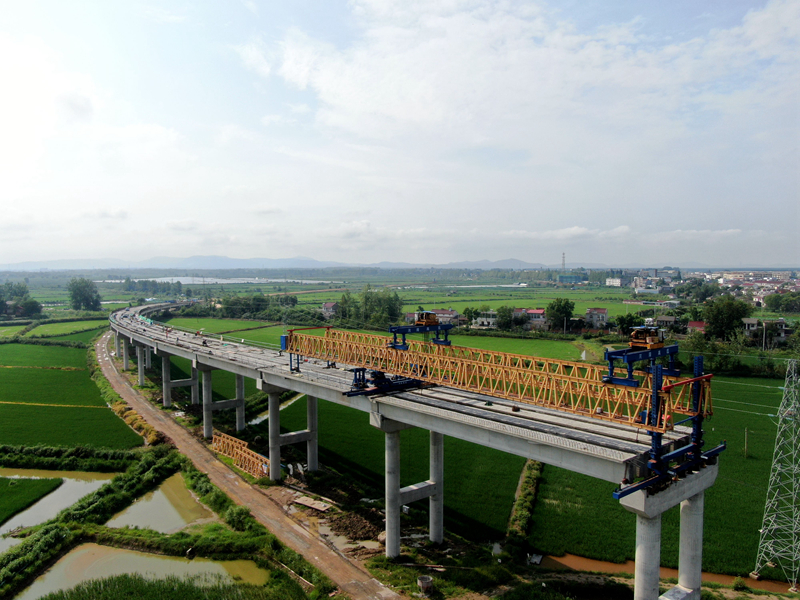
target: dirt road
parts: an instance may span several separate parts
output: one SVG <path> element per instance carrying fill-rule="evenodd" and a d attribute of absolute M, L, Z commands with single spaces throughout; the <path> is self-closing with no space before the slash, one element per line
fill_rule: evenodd
<path fill-rule="evenodd" d="M 361 567 L 337 552 L 290 517 L 284 508 L 287 490 L 279 486 L 265 490 L 254 488 L 220 461 L 201 443 L 195 439 L 166 413 L 158 409 L 134 390 L 128 382 L 117 370 L 108 348 L 112 333 L 102 335 L 96 346 L 98 360 L 103 373 L 117 392 L 150 424 L 171 438 L 180 452 L 190 458 L 197 468 L 208 474 L 212 482 L 225 492 L 238 504 L 248 507 L 256 519 L 265 526 L 286 545 L 304 556 L 307 560 L 331 579 L 343 591 L 355 599 L 401 599 L 400 595 L 380 583 Z"/>

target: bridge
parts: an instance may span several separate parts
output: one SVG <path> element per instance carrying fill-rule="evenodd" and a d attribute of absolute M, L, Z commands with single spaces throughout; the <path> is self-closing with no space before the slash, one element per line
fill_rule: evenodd
<path fill-rule="evenodd" d="M 400 556 L 400 507 L 414 501 L 429 499 L 429 539 L 437 544 L 443 541 L 444 436 L 450 436 L 615 483 L 621 505 L 636 515 L 635 599 L 648 600 L 658 598 L 662 512 L 681 505 L 679 583 L 662 597 L 671 600 L 700 598 L 704 490 L 714 484 L 718 470 L 715 453 L 702 453 L 702 417 L 710 413 L 710 389 L 705 376 L 688 380 L 656 373 L 638 373 L 641 384 L 635 387 L 604 382 L 602 368 L 591 365 L 412 342 L 406 351 L 386 347 L 387 338 L 332 330 L 321 336 L 292 332 L 282 340 L 283 349 L 184 330 L 152 320 L 150 316 L 182 304 L 158 304 L 115 311 L 110 317 L 117 353 L 128 371 L 132 351 L 136 352 L 139 385 L 143 385 L 154 354 L 162 360 L 164 406 L 171 406 L 171 388 L 189 386 L 192 404 L 202 404 L 204 437 L 213 438 L 213 412 L 235 408 L 237 431 L 245 428 L 244 381 L 250 377 L 268 397 L 269 423 L 269 456 L 264 468 L 271 479 L 279 481 L 281 446 L 306 442 L 308 471 L 318 470 L 318 400 L 330 401 L 366 413 L 371 424 L 385 433 L 386 556 Z M 429 431 L 430 479 L 400 488 L 400 431 L 414 426 Z M 281 435 L 279 395 L 287 389 L 308 396 L 306 429 Z M 354 390 L 353 371 L 367 368 L 405 377 L 418 384 L 409 388 Z M 212 402 L 212 374 L 217 369 L 236 374 L 236 398 Z M 174 355 L 192 361 L 190 378 L 170 381 L 170 360 Z M 694 428 L 680 424 L 693 419 Z M 690 415 L 678 423 L 672 417 Z"/>

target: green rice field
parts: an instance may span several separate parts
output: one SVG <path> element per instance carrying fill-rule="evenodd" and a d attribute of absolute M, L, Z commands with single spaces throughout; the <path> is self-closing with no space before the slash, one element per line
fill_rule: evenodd
<path fill-rule="evenodd" d="M 744 576 L 754 567 L 777 426 L 769 415 L 776 413 L 782 397 L 782 380 L 715 377 L 713 381 L 714 416 L 705 423 L 706 448 L 710 448 L 727 439 L 728 447 L 719 457 L 720 471 L 716 484 L 705 493 L 705 516 L 703 568 L 707 571 Z M 559 555 L 567 552 L 591 558 L 620 562 L 635 557 L 635 516 L 622 508 L 611 496 L 614 485 L 547 465 L 543 473 L 533 519 L 534 523 L 529 540 L 541 552 Z M 675 507 L 662 516 L 662 565 L 676 567 L 678 559 L 679 511 Z M 747 456 L 744 447 L 747 429 Z"/>
<path fill-rule="evenodd" d="M 273 325 L 272 323 L 249 320 L 226 319 L 183 317 L 177 317 L 164 321 L 170 325 L 186 329 L 200 331 L 204 333 L 219 333 L 264 327 Z"/>
<path fill-rule="evenodd" d="M 524 459 L 450 437 L 446 437 L 444 450 L 445 464 L 445 528 L 474 539 L 499 539 L 504 535 Z M 368 414 L 329 402 L 319 401 L 319 438 L 321 462 L 365 482 L 375 490 L 375 497 L 383 498 L 384 474 L 384 433 L 369 425 Z M 418 428 L 400 431 L 401 445 L 401 485 L 408 485 L 429 479 L 429 433 Z M 304 397 L 281 411 L 281 428 L 291 431 L 306 428 L 306 402 Z M 413 507 L 427 511 L 427 500 L 414 503 Z M 267 435 L 268 422 L 255 426 L 263 430 L 262 437 Z M 305 453 L 304 444 L 300 451 Z"/>
<path fill-rule="evenodd" d="M 88 344 L 90 343 L 92 339 L 107 328 L 104 327 L 94 329 L 65 335 L 55 336 L 49 339 L 56 341 L 73 341 L 82 342 Z"/>
<path fill-rule="evenodd" d="M 0 402 L 85 406 L 105 406 L 105 402 L 102 398 L 98 389 L 86 370 L 70 371 L 56 369 L 26 368 L 12 368 L 0 369 Z"/>
<path fill-rule="evenodd" d="M 58 323 L 49 323 L 37 326 L 26 335 L 31 336 L 48 337 L 65 335 L 89 329 L 95 329 L 108 325 L 108 319 L 96 319 L 98 320 L 74 321 Z"/>
<path fill-rule="evenodd" d="M 8 366 L 68 367 L 86 369 L 87 365 L 86 350 L 77 348 L 71 348 L 55 346 L 44 346 L 25 344 L 1 344 L 0 349 L 0 365 Z"/>
<path fill-rule="evenodd" d="M 63 480 L 59 479 L 40 479 L 6 478 L 0 477 L 0 525 L 16 514 L 29 507 L 40 499 L 53 491 L 60 486 Z"/>
<path fill-rule="evenodd" d="M 14 325 L 12 326 L 0 326 L 0 339 L 5 338 L 10 338 L 16 335 L 23 329 L 27 326 L 23 325 Z"/>
<path fill-rule="evenodd" d="M 130 428 L 108 408 L 84 408 L 65 406 L 36 406 L 20 404 L 0 405 L 0 439 L 4 444 L 33 446 L 39 444 L 49 446 L 73 447 L 81 445 L 119 449 L 132 448 L 143 445 L 143 439 Z"/>

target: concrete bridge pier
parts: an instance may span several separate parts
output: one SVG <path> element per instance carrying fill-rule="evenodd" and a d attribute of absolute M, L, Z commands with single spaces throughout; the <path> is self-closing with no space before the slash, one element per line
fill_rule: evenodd
<path fill-rule="evenodd" d="M 128 339 L 123 336 L 122 338 L 123 360 L 123 370 L 128 371 L 130 367 L 130 344 Z"/>
<path fill-rule="evenodd" d="M 136 347 L 137 367 L 138 375 L 138 384 L 140 387 L 145 385 L 145 358 L 146 350 L 143 345 L 137 344 Z"/>
<path fill-rule="evenodd" d="M 318 398 L 311 396 L 307 396 L 307 428 L 310 434 L 307 443 L 307 464 L 309 472 L 315 472 L 319 469 L 318 454 Z"/>
<path fill-rule="evenodd" d="M 400 438 L 399 431 L 413 426 L 389 419 L 376 412 L 371 412 L 370 417 L 371 424 L 385 432 L 385 480 L 386 556 L 392 558 L 400 555 L 400 543 L 401 535 L 400 520 L 401 506 L 428 497 L 430 510 L 429 521 L 430 529 L 429 536 L 431 541 L 440 543 L 443 539 L 443 434 L 430 431 L 430 480 L 400 488 Z"/>
<path fill-rule="evenodd" d="M 115 353 L 115 357 L 120 357 L 121 353 L 120 335 L 119 332 L 114 331 Z"/>
<path fill-rule="evenodd" d="M 429 473 L 430 481 L 436 484 L 438 488 L 437 493 L 431 495 L 429 499 L 429 541 L 439 544 L 443 542 L 443 524 L 444 504 L 443 500 L 444 448 L 444 435 L 438 432 L 430 431 L 430 446 Z"/>
<path fill-rule="evenodd" d="M 145 346 L 144 348 L 145 362 L 145 368 L 148 370 L 152 369 L 152 364 L 151 360 L 152 354 L 151 348 L 149 346 Z"/>
<path fill-rule="evenodd" d="M 235 377 L 236 391 L 235 399 L 237 403 L 235 408 L 236 412 L 236 432 L 241 431 L 246 427 L 245 416 L 245 379 L 243 375 L 237 374 Z"/>
<path fill-rule="evenodd" d="M 316 397 L 307 396 L 307 429 L 283 434 L 280 433 L 280 396 L 285 390 L 270 385 L 260 379 L 256 381 L 258 389 L 268 394 L 268 419 L 269 453 L 270 468 L 269 477 L 274 481 L 278 481 L 282 478 L 281 473 L 281 446 L 306 442 L 308 471 L 318 471 L 318 401 Z"/>
<path fill-rule="evenodd" d="M 699 600 L 701 595 L 704 490 L 713 485 L 718 473 L 718 464 L 706 467 L 671 485 L 666 489 L 649 496 L 646 490 L 636 492 L 619 500 L 623 507 L 637 515 L 634 600 L 657 600 L 658 596 L 660 567 L 661 515 L 667 510 L 680 504 L 680 539 L 678 584 L 660 597 L 663 600 Z"/>
<path fill-rule="evenodd" d="M 172 386 L 171 381 L 171 355 L 161 352 L 160 353 L 162 361 L 162 405 L 165 407 L 171 407 L 172 404 L 171 393 Z"/>
<path fill-rule="evenodd" d="M 163 406 L 168 407 L 172 406 L 171 390 L 176 387 L 180 387 L 191 386 L 191 400 L 192 404 L 199 404 L 199 375 L 198 370 L 194 365 L 191 370 L 191 377 L 187 379 L 177 380 L 171 380 L 171 354 L 159 350 L 156 354 L 162 358 L 162 384 Z"/>
<path fill-rule="evenodd" d="M 208 439 L 213 437 L 212 378 L 212 369 L 208 367 L 199 367 L 202 374 L 203 424 L 204 437 Z"/>

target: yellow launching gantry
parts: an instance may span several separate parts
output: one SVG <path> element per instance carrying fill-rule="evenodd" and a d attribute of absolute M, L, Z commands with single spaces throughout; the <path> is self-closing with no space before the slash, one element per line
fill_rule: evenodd
<path fill-rule="evenodd" d="M 654 376 L 651 372 L 629 370 L 627 379 L 612 377 L 614 369 L 589 364 L 409 340 L 399 349 L 387 337 L 326 328 L 324 336 L 304 334 L 291 330 L 282 338 L 281 348 L 292 355 L 308 357 L 394 375 L 428 384 L 440 385 L 635 427 L 655 434 L 673 430 L 676 415 L 700 420 L 712 414 L 710 376 L 687 378 L 663 376 L 659 367 L 654 393 Z"/>

